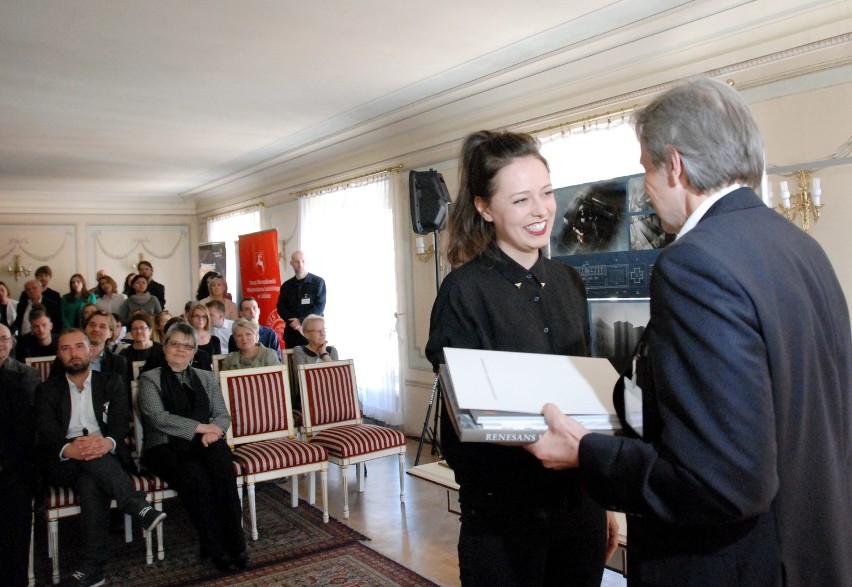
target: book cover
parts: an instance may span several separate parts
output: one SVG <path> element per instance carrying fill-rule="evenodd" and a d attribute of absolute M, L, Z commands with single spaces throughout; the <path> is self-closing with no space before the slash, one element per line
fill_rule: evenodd
<path fill-rule="evenodd" d="M 446 405 L 460 439 L 465 442 L 492 442 L 522 444 L 536 442 L 548 428 L 540 411 L 545 403 L 554 403 L 593 432 L 612 433 L 621 429 L 612 404 L 612 390 L 618 375 L 607 359 L 464 349 L 444 348 L 446 364 L 441 366 L 439 375 Z"/>

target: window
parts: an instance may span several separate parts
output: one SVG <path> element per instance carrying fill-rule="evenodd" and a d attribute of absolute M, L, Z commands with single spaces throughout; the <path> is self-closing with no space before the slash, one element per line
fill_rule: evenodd
<path fill-rule="evenodd" d="M 254 206 L 249 208 L 212 218 L 208 220 L 208 241 L 213 242 L 225 242 L 226 252 L 226 279 L 228 286 L 228 290 L 234 298 L 239 298 L 239 286 L 240 288 L 236 244 L 239 236 L 260 231 L 260 206 Z"/>

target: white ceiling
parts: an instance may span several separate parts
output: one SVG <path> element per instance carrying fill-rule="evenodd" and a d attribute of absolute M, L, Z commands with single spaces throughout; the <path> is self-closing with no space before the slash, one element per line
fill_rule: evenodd
<path fill-rule="evenodd" d="M 434 0 L 424 3 L 389 0 L 332 1 L 258 0 L 4 0 L 0 5 L 0 196 L 51 193 L 129 198 L 191 194 L 221 180 L 380 119 L 402 120 L 421 113 L 428 101 L 485 80 L 500 84 L 508 72 L 521 72 L 533 62 L 544 72 L 549 58 L 571 47 L 588 46 L 590 56 L 597 41 L 633 31 L 631 40 L 652 34 L 642 27 L 661 14 L 680 13 L 680 24 L 699 20 L 703 14 L 749 4 L 746 0 L 537 0 L 534 4 L 512 0 Z M 774 0 L 780 14 L 796 1 Z M 589 81 L 596 72 L 582 74 Z"/>

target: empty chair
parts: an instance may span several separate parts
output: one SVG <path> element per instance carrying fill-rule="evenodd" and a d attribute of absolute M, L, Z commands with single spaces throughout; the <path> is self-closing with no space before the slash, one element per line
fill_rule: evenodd
<path fill-rule="evenodd" d="M 271 366 L 220 372 L 222 393 L 231 416 L 231 425 L 226 434 L 227 441 L 234 449 L 234 459 L 241 467 L 248 493 L 253 541 L 258 538 L 255 498 L 255 483 L 266 480 L 290 477 L 292 481 L 291 506 L 298 507 L 298 474 L 320 471 L 323 519 L 328 522 L 327 481 L 328 453 L 322 446 L 310 444 L 296 439 L 290 397 L 287 369 L 284 365 Z M 315 485 L 311 483 L 309 502 L 314 503 Z"/>
<path fill-rule="evenodd" d="M 399 461 L 400 489 L 400 501 L 404 502 L 404 471 L 405 437 L 401 432 L 385 427 L 363 423 L 358 402 L 354 365 L 352 360 L 338 361 L 299 365 L 298 370 L 300 389 L 302 400 L 303 427 L 309 442 L 328 449 L 329 461 L 341 467 L 344 507 L 344 518 L 349 518 L 347 467 L 350 463 L 358 466 L 358 492 L 364 491 L 362 468 L 365 461 L 397 454 Z"/>

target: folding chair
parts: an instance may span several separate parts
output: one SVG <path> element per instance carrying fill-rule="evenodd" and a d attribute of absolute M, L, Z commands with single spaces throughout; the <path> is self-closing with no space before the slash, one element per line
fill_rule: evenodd
<path fill-rule="evenodd" d="M 56 358 L 56 355 L 49 355 L 51 356 L 37 357 L 30 357 L 25 359 L 26 364 L 35 368 L 39 371 L 40 381 L 43 382 L 48 379 L 52 366 Z"/>

